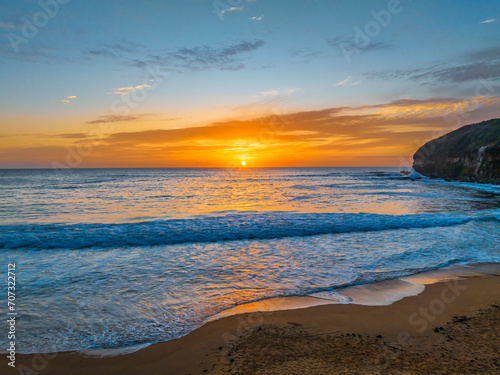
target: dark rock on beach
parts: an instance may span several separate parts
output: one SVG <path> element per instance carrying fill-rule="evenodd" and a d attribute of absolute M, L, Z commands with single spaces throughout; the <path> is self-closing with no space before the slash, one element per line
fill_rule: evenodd
<path fill-rule="evenodd" d="M 475 124 L 467 125 L 429 142 L 418 149 L 414 156 L 413 168 L 422 175 L 433 178 L 494 184 L 500 184 L 500 119 L 494 119 Z"/>

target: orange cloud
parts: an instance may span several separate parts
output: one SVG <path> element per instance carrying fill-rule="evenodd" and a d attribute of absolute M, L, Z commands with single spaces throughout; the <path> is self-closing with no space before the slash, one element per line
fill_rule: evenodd
<path fill-rule="evenodd" d="M 434 98 L 424 100 L 406 99 L 381 104 L 358 107 L 336 107 L 319 110 L 262 116 L 246 120 L 217 122 L 201 126 L 172 129 L 149 129 L 137 131 L 118 131 L 116 127 L 113 133 L 106 133 L 100 139 L 86 135 L 47 135 L 58 142 L 41 147 L 21 145 L 4 148 L 0 153 L 0 165 L 22 165 L 37 162 L 49 166 L 54 161 L 64 162 L 68 151 L 59 145 L 62 140 L 72 150 L 91 148 L 91 152 L 82 157 L 81 167 L 224 167 L 232 160 L 246 160 L 249 166 L 265 167 L 274 166 L 371 166 L 410 164 L 413 153 L 425 142 L 460 126 L 498 116 L 500 97 L 476 97 L 468 99 Z M 104 115 L 93 121 L 87 121 L 87 126 L 94 127 L 104 126 L 116 122 L 148 123 L 151 114 L 129 116 Z M 162 121 L 153 123 L 160 128 Z"/>

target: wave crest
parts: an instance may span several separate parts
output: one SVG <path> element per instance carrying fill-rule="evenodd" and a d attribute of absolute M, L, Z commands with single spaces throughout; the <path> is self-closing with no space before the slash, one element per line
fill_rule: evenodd
<path fill-rule="evenodd" d="M 390 215 L 362 213 L 308 213 L 269 212 L 265 213 L 231 213 L 223 216 L 167 220 L 159 220 L 131 223 L 109 224 L 83 224 L 63 225 L 59 224 L 41 225 L 18 225 L 0 226 L 0 248 L 7 249 L 25 248 L 36 249 L 52 249 L 56 248 L 77 249 L 93 247 L 106 248 L 166 245 L 184 243 L 200 243 L 235 240 L 264 239 L 364 231 L 378 231 L 396 229 L 421 228 L 458 225 L 474 220 L 499 220 L 497 214 L 482 216 L 439 214 Z"/>

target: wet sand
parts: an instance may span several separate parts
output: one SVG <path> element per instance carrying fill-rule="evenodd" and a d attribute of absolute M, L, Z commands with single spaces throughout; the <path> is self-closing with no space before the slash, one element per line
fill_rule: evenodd
<path fill-rule="evenodd" d="M 418 374 L 422 373 L 445 374 L 500 374 L 498 355 L 500 348 L 500 276 L 471 277 L 425 285 L 425 290 L 419 295 L 408 297 L 385 306 L 372 306 L 352 304 L 328 304 L 292 310 L 247 313 L 225 317 L 208 323 L 180 339 L 152 345 L 129 355 L 105 358 L 89 358 L 77 353 L 63 353 L 44 355 L 17 355 L 16 369 L 8 368 L 5 356 L 0 362 L 1 374 L 90 374 L 95 375 L 112 374 L 316 374 L 358 373 L 363 374 Z"/>

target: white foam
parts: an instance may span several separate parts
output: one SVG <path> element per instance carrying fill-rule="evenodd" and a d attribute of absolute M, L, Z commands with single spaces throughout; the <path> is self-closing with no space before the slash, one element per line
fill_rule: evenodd
<path fill-rule="evenodd" d="M 428 178 L 422 175 L 412 168 L 411 171 L 411 172 L 408 176 L 409 178 L 413 180 L 426 178 Z"/>
<path fill-rule="evenodd" d="M 344 304 L 348 304 L 352 302 L 351 298 L 341 294 L 341 293 L 331 290 L 333 291 L 325 291 L 309 294 L 309 296 L 319 298 L 325 299 L 336 302 L 337 303 Z"/>
<path fill-rule="evenodd" d="M 280 297 L 272 298 L 240 305 L 234 307 L 223 311 L 211 317 L 207 318 L 206 322 L 217 320 L 229 316 L 247 313 L 279 311 L 306 308 L 316 306 L 340 303 L 335 301 L 321 298 L 316 298 L 309 296 L 303 296 L 299 297 Z"/>
<path fill-rule="evenodd" d="M 92 358 L 103 358 L 112 357 L 130 354 L 138 351 L 152 344 L 150 342 L 141 344 L 119 348 L 101 349 L 88 349 L 82 350 L 77 352 L 77 354 L 83 357 Z"/>
<path fill-rule="evenodd" d="M 425 285 L 418 283 L 401 279 L 393 279 L 372 283 L 347 287 L 341 291 L 341 294 L 351 299 L 351 303 L 360 305 L 379 306 L 384 306 L 389 305 L 406 297 L 415 296 L 423 292 L 425 288 Z"/>
<path fill-rule="evenodd" d="M 310 213 L 269 212 L 265 213 L 248 213 L 229 214 L 222 217 L 209 217 L 194 219 L 157 220 L 134 223 L 104 224 L 46 225 L 25 225 L 1 226 L 0 248 L 9 249 L 23 248 L 38 249 L 80 249 L 94 247 L 120 247 L 153 246 L 184 243 L 198 243 L 253 239 L 270 239 L 336 233 L 375 231 L 381 231 L 391 229 L 407 229 L 457 225 L 480 219 L 480 217 L 462 214 L 414 214 L 400 215 L 378 214 L 356 212 Z"/>
<path fill-rule="evenodd" d="M 403 280 L 421 284 L 428 285 L 452 280 L 475 277 L 481 277 L 491 275 L 500 275 L 500 264 L 496 263 L 476 263 L 478 264 L 455 265 L 439 269 L 416 274 L 402 278 Z"/>

